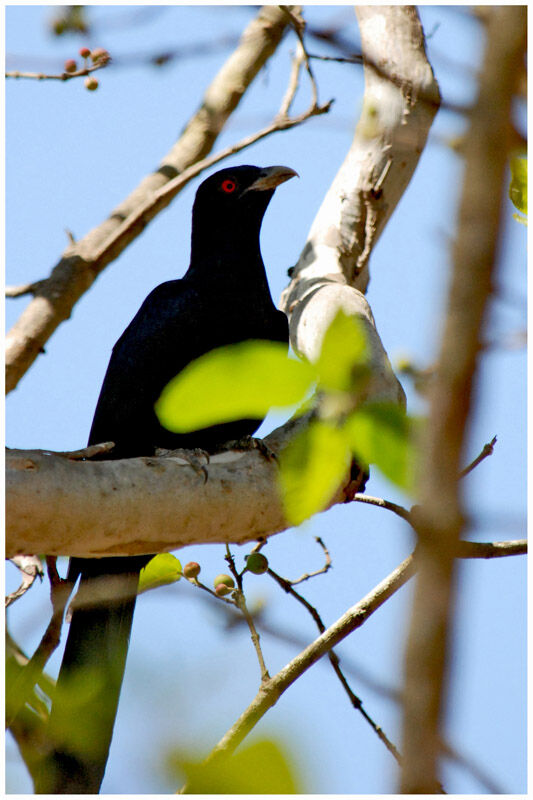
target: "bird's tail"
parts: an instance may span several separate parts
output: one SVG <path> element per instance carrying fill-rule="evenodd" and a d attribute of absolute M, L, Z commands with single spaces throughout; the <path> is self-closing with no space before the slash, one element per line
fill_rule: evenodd
<path fill-rule="evenodd" d="M 72 559 L 68 575 L 81 574 L 80 588 L 73 602 L 73 612 L 61 667 L 54 694 L 48 730 L 51 749 L 44 759 L 36 787 L 36 793 L 61 794 L 97 794 L 103 778 L 110 746 L 124 672 L 135 605 L 139 572 L 147 559 L 133 558 Z"/>

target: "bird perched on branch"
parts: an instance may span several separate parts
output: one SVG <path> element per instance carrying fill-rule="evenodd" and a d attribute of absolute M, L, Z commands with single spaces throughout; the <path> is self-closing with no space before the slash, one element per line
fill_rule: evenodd
<path fill-rule="evenodd" d="M 288 324 L 286 316 L 274 307 L 258 242 L 263 216 L 277 186 L 296 175 L 292 169 L 280 166 L 269 167 L 241 166 L 218 171 L 199 186 L 193 208 L 190 268 L 182 279 L 165 282 L 152 291 L 114 347 L 97 405 L 88 444 L 113 441 L 116 448 L 106 457 L 115 459 L 153 455 L 156 449 L 199 448 L 210 451 L 226 442 L 253 434 L 260 424 L 260 419 L 245 419 L 217 425 L 188 434 L 175 434 L 161 426 L 153 407 L 166 384 L 192 361 L 212 349 L 250 339 L 261 339 L 288 343 Z M 53 750 L 45 760 L 36 788 L 39 793 L 98 793 L 106 765 L 124 671 L 135 604 L 139 572 L 149 556 L 91 559 L 71 558 L 68 579 L 81 578 L 52 707 L 49 729 Z"/>

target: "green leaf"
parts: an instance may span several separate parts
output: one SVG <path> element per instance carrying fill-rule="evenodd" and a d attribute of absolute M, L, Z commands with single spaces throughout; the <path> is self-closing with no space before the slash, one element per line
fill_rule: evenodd
<path fill-rule="evenodd" d="M 213 350 L 193 362 L 167 384 L 155 405 L 156 414 L 162 425 L 173 432 L 189 432 L 215 424 L 243 418 L 263 419 L 271 408 L 289 406 L 301 401 L 315 380 L 315 370 L 309 363 L 288 358 L 285 345 L 274 342 L 251 340 L 245 342 Z"/>
<path fill-rule="evenodd" d="M 322 344 L 320 356 L 316 364 L 318 374 L 319 386 L 329 390 L 346 392 L 354 389 L 354 382 L 361 372 L 368 373 L 365 367 L 368 355 L 367 335 L 362 321 L 346 314 L 340 309 L 326 331 Z"/>
<path fill-rule="evenodd" d="M 527 214 L 527 157 L 514 157 L 510 159 L 511 179 L 509 190 L 509 195 L 511 200 L 517 209 L 524 214 Z M 521 221 L 521 218 L 517 218 Z"/>
<path fill-rule="evenodd" d="M 297 784 L 293 768 L 280 746 L 272 740 L 262 740 L 241 748 L 231 756 L 218 758 L 207 764 L 197 761 L 185 760 L 176 755 L 171 760 L 172 767 L 176 766 L 187 775 L 187 794 L 254 794 L 258 795 L 283 794 L 298 794 L 302 791 Z"/>
<path fill-rule="evenodd" d="M 138 593 L 157 588 L 161 586 L 173 583 L 179 580 L 182 574 L 182 567 L 180 561 L 173 555 L 169 553 L 163 553 L 153 557 L 141 571 L 139 580 Z"/>
<path fill-rule="evenodd" d="M 375 464 L 388 479 L 407 492 L 412 492 L 414 487 L 415 448 L 414 441 L 414 430 L 415 421 L 407 416 L 401 408 L 395 405 L 382 403 L 367 405 L 352 413 L 344 423 L 343 430 L 356 459 L 366 465 Z"/>
<path fill-rule="evenodd" d="M 281 454 L 279 477 L 287 519 L 292 525 L 297 525 L 324 508 L 333 495 L 350 464 L 350 453 L 343 432 L 333 425 L 323 421 L 313 420 L 307 429 L 298 435 Z"/>

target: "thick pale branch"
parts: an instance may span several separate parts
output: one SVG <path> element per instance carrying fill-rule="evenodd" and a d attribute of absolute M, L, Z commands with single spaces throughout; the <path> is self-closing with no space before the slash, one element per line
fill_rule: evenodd
<path fill-rule="evenodd" d="M 275 467 L 257 453 L 233 453 L 213 457 L 207 469 L 207 481 L 182 459 L 169 457 L 140 458 L 112 461 L 76 461 L 41 451 L 12 451 L 7 458 L 7 554 L 44 552 L 48 554 L 96 556 L 165 552 L 190 543 L 247 541 L 287 528 L 276 491 Z"/>
<path fill-rule="evenodd" d="M 394 377 L 386 354 L 376 332 L 370 308 L 363 295 L 369 280 L 368 261 L 372 250 L 410 180 L 422 151 L 440 100 L 438 88 L 425 54 L 423 33 L 415 6 L 360 6 L 356 9 L 359 23 L 365 68 L 365 90 L 362 113 L 350 149 L 317 214 L 298 262 L 293 269 L 291 283 L 283 294 L 281 304 L 291 320 L 291 341 L 294 348 L 313 361 L 317 356 L 325 330 L 339 307 L 361 319 L 370 336 L 375 379 L 373 394 L 395 402 L 403 402 L 403 391 Z"/>
<path fill-rule="evenodd" d="M 190 543 L 243 542 L 267 537 L 290 526 L 284 516 L 277 479 L 278 466 L 256 450 L 247 452 L 233 451 L 213 456 L 206 468 L 207 480 L 182 458 L 174 456 L 102 461 L 82 461 L 49 452 L 8 450 L 6 483 L 7 555 L 45 552 L 50 555 L 81 555 L 85 556 L 126 555 L 169 551 Z M 265 441 L 276 453 L 287 443 L 299 421 L 277 429 Z M 331 503 L 343 502 L 350 493 L 350 479 L 348 475 L 344 487 L 340 487 Z"/>
<path fill-rule="evenodd" d="M 91 285 L 99 273 L 132 241 L 143 231 L 148 219 L 135 219 L 135 212 L 166 184 L 208 154 L 228 118 L 259 71 L 278 46 L 287 23 L 287 15 L 276 6 L 265 6 L 247 27 L 237 48 L 226 62 L 205 93 L 201 106 L 189 122 L 176 143 L 155 172 L 144 178 L 132 193 L 116 208 L 105 221 L 67 249 L 47 280 L 39 283 L 34 297 L 6 338 L 6 391 L 12 390 L 43 349 L 46 342 L 61 322 L 68 319 L 76 302 Z M 103 246 L 133 214 L 133 222 L 117 246 L 102 251 Z"/>

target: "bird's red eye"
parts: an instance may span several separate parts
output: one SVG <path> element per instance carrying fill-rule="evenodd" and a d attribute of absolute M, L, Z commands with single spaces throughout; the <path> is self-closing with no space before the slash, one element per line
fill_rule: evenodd
<path fill-rule="evenodd" d="M 236 184 L 234 180 L 230 179 L 227 179 L 222 182 L 221 187 L 224 192 L 229 194 L 230 193 L 234 192 L 236 188 Z"/>

